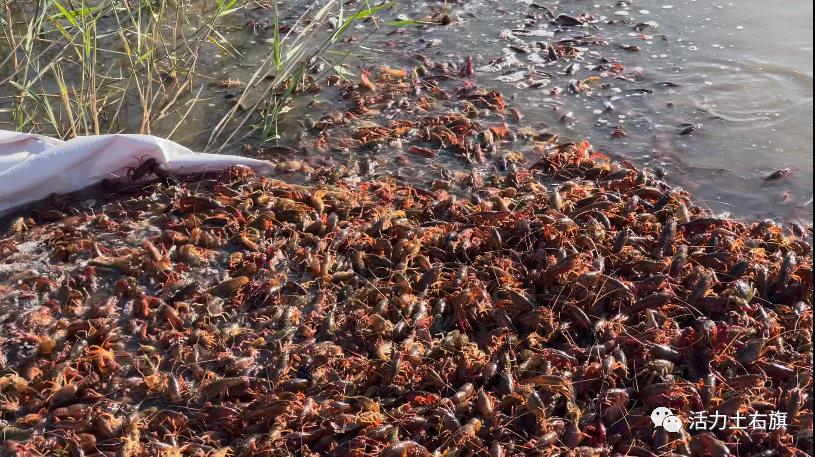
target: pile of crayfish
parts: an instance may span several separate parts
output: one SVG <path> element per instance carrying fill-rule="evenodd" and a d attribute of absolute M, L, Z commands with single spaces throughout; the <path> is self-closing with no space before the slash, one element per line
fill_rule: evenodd
<path fill-rule="evenodd" d="M 0 413 L 4 455 L 137 456 L 143 455 L 248 456 L 491 456 L 732 455 L 788 456 L 812 454 L 812 253 L 805 236 L 771 222 L 746 223 L 709 214 L 680 189 L 670 187 L 646 170 L 601 160 L 585 143 L 555 145 L 530 166 L 468 182 L 469 195 L 403 186 L 392 180 L 326 180 L 336 165 L 310 171 L 315 181 L 308 186 L 292 184 L 236 166 L 219 175 L 135 184 L 137 192 L 113 194 L 92 202 L 62 197 L 8 221 L 0 245 Z M 746 416 L 756 412 L 786 412 L 786 425 L 775 430 L 691 430 L 688 425 L 699 412 Z M 651 411 L 664 405 L 686 425 L 675 434 L 651 423 Z"/>

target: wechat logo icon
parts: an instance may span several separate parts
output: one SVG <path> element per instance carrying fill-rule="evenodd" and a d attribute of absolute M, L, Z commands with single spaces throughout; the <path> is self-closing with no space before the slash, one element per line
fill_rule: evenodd
<path fill-rule="evenodd" d="M 665 407 L 659 407 L 654 410 L 651 415 L 651 419 L 656 427 L 662 427 L 667 431 L 671 433 L 676 433 L 680 431 L 682 427 L 681 420 L 671 412 L 671 410 Z"/>

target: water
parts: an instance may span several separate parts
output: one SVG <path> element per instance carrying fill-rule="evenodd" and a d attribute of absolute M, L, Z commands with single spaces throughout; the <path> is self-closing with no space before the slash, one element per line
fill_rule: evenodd
<path fill-rule="evenodd" d="M 712 210 L 755 218 L 783 217 L 812 219 L 812 205 L 805 206 L 812 198 L 812 3 L 801 1 L 770 3 L 752 0 L 733 3 L 698 1 L 640 0 L 630 7 L 628 18 L 635 22 L 656 21 L 660 27 L 643 30 L 654 37 L 650 40 L 635 40 L 629 26 L 596 24 L 612 43 L 602 55 L 618 57 L 627 69 L 640 68 L 642 87 L 656 90 L 654 95 L 634 96 L 626 91 L 620 94 L 613 114 L 593 115 L 596 110 L 606 111 L 600 100 L 578 100 L 571 96 L 558 97 L 567 104 L 559 112 L 572 111 L 578 121 L 565 129 L 571 139 L 586 138 L 598 149 L 637 164 L 660 165 L 669 170 L 669 180 L 682 186 L 707 202 Z M 617 5 L 576 3 L 561 2 L 561 11 L 577 13 L 583 9 L 619 20 L 614 12 L 625 10 Z M 774 170 L 787 167 L 801 169 L 798 174 L 782 183 L 768 185 L 761 179 Z M 687 137 L 675 135 L 680 122 L 704 124 L 699 133 Z M 537 112 L 526 110 L 528 117 L 551 123 L 561 133 L 554 116 L 541 106 Z M 628 136 L 621 139 L 612 138 L 610 134 L 620 124 Z M 655 82 L 676 81 L 682 87 L 662 89 Z M 640 46 L 640 52 L 633 53 L 619 49 L 622 44 Z M 468 27 L 478 39 L 480 27 Z M 535 96 L 527 96 L 529 105 L 536 101 Z M 584 72 L 577 77 L 589 76 Z"/>
<path fill-rule="evenodd" d="M 636 158 L 651 155 L 654 160 L 667 160 L 676 165 L 674 180 L 706 200 L 713 210 L 755 217 L 801 217 L 811 221 L 812 205 L 801 207 L 812 200 L 812 3 L 801 1 L 765 2 L 750 0 L 731 3 L 700 1 L 666 2 L 638 2 L 632 10 L 647 9 L 660 25 L 659 32 L 667 34 L 672 40 L 655 44 L 628 58 L 630 65 L 642 67 L 652 80 L 669 79 L 682 83 L 683 87 L 638 101 L 632 111 L 650 120 L 629 137 L 626 146 L 614 148 L 614 143 L 597 138 L 596 143 Z M 704 130 L 690 138 L 677 138 L 671 135 L 674 121 L 701 122 Z M 783 183 L 768 185 L 761 179 L 772 170 L 785 167 L 800 168 L 800 173 Z M 674 101 L 676 108 L 666 110 L 666 100 Z M 671 10 L 659 9 L 664 4 L 675 5 Z"/>
<path fill-rule="evenodd" d="M 448 6 L 460 19 L 460 23 L 444 27 L 405 29 L 401 34 L 386 26 L 376 32 L 370 20 L 349 31 L 357 41 L 364 40 L 364 49 L 354 42 L 337 46 L 336 50 L 353 52 L 365 58 L 343 58 L 350 72 L 359 75 L 359 64 L 371 69 L 384 64 L 398 69 L 418 65 L 409 55 L 417 51 L 434 61 L 449 62 L 458 69 L 472 55 L 477 70 L 506 55 L 510 42 L 499 32 L 524 29 L 533 33 L 514 40 L 538 52 L 535 43 L 577 38 L 589 42 L 573 46 L 586 49 L 579 69 L 572 75 L 562 74 L 570 62 L 562 60 L 550 63 L 535 52 L 515 55 L 520 65 L 497 72 L 476 72 L 478 87 L 499 90 L 524 117 L 522 125 L 549 129 L 566 140 L 591 142 L 596 149 L 612 157 L 667 172 L 667 181 L 688 190 L 714 211 L 752 219 L 767 218 L 811 224 L 813 215 L 812 108 L 812 3 L 804 0 L 769 2 L 750 0 L 728 3 L 705 0 L 639 0 L 634 4 L 576 1 L 542 2 L 558 14 L 595 14 L 594 25 L 562 29 L 539 17 L 532 25 L 528 12 L 542 16 L 543 10 L 525 2 L 475 0 Z M 408 163 L 394 164 L 393 156 L 399 152 L 387 149 L 374 154 L 338 146 L 354 142 L 341 137 L 353 129 L 337 129 L 323 153 L 311 147 L 317 134 L 303 130 L 304 119 L 318 120 L 326 113 L 343 113 L 347 108 L 335 88 L 326 88 L 322 93 L 301 97 L 281 123 L 281 145 L 294 147 L 321 160 L 323 154 L 337 160 L 348 160 L 348 155 L 369 156 L 383 174 L 396 173 L 413 183 L 427 183 L 436 177 L 438 165 L 465 173 L 473 167 L 446 153 L 429 165 L 424 159 L 409 157 Z M 223 34 L 243 56 L 239 61 L 214 46 L 204 46 L 196 64 L 196 72 L 214 81 L 249 80 L 271 48 L 273 10 L 260 8 L 233 16 Z M 242 89 L 201 86 L 200 81 L 190 93 L 200 98 L 176 129 L 184 110 L 170 114 L 151 133 L 168 136 L 194 149 L 205 149 L 211 131 L 239 97 Z M 600 57 L 623 64 L 625 81 L 608 75 L 579 95 L 568 93 L 568 82 L 595 76 Z M 528 81 L 508 82 L 510 70 L 525 72 L 532 68 L 553 75 L 543 88 L 526 88 Z M 379 14 L 383 19 L 400 12 L 420 21 L 442 4 L 411 2 L 401 10 Z M 296 1 L 282 6 L 290 24 L 305 10 L 306 2 Z M 782 181 L 764 182 L 764 177 L 783 167 L 798 170 Z M 354 128 L 365 122 L 386 123 L 394 116 L 384 112 L 353 123 Z M 222 151 L 236 153 L 243 143 L 257 140 L 257 133 L 226 147 Z M 677 135 L 689 125 L 702 124 L 693 135 Z M 634 25 L 651 21 L 653 26 L 637 31 Z M 505 145 L 505 152 L 524 148 L 522 144 Z M 456 105 L 454 96 L 441 111 Z M 460 80 L 443 87 L 454 91 Z M 138 122 L 131 120 L 129 127 L 138 130 Z M 622 48 L 636 45 L 638 53 Z M 555 86 L 561 90 L 556 96 L 550 93 Z M 490 123 L 501 121 L 498 116 L 491 116 Z M 536 159 L 526 150 L 525 160 Z M 337 54 L 326 57 L 336 63 Z M 567 112 L 573 119 L 561 121 Z M 252 19 L 258 27 L 245 24 Z"/>

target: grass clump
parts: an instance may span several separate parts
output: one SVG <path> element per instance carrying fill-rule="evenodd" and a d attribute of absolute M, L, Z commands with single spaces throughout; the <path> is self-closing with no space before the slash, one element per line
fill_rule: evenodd
<path fill-rule="evenodd" d="M 236 38 L 242 29 L 257 26 L 250 18 L 258 11 L 274 18 L 267 27 L 272 33 L 267 55 L 259 63 L 233 107 L 195 133 L 183 128 L 189 136 L 205 135 L 206 149 L 216 150 L 252 135 L 264 143 L 279 138 L 278 125 L 308 68 L 324 56 L 357 21 L 369 20 L 377 13 L 394 5 L 390 3 L 374 5 L 367 0 L 359 2 L 354 10 L 347 11 L 340 0 L 321 0 L 300 6 L 293 24 L 282 25 L 283 12 L 278 10 L 278 3 L 265 3 L 255 0 L 0 0 L 0 129 L 41 134 L 65 139 L 77 136 L 116 133 L 140 133 L 172 138 L 182 125 L 190 125 L 191 118 L 207 114 L 214 98 L 203 89 L 217 82 L 210 76 L 215 53 L 237 63 L 243 61 L 245 50 Z M 247 94 L 260 93 L 261 97 L 248 105 Z M 347 72 L 335 62 L 329 67 L 340 73 Z M 329 31 L 329 18 L 334 27 Z"/>

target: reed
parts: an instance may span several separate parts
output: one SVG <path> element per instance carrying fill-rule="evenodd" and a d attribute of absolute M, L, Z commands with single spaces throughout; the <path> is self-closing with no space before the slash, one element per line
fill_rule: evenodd
<path fill-rule="evenodd" d="M 243 57 L 237 46 L 229 41 L 227 31 L 241 26 L 248 10 L 261 5 L 253 0 L 184 0 L 0 0 L 0 129 L 41 134 L 66 139 L 81 135 L 120 133 L 152 134 L 171 138 L 203 102 L 212 102 L 202 89 L 215 81 L 198 70 L 201 53 L 214 47 L 230 59 L 240 61 Z M 374 5 L 367 0 L 360 2 L 354 10 L 348 11 L 339 0 L 313 2 L 286 33 L 282 32 L 281 13 L 276 2 L 266 6 L 274 9 L 274 36 L 268 55 L 254 73 L 236 103 L 208 131 L 207 150 L 221 150 L 227 145 L 251 136 L 263 143 L 278 139 L 281 117 L 298 93 L 307 69 L 319 60 L 337 59 L 327 67 L 345 77 L 353 73 L 338 64 L 350 54 L 330 50 L 356 22 L 371 19 L 377 12 L 394 7 L 392 3 Z M 260 100 L 244 111 L 247 93 L 262 92 Z M 339 19 L 335 28 L 326 40 L 327 20 L 332 17 Z"/>

